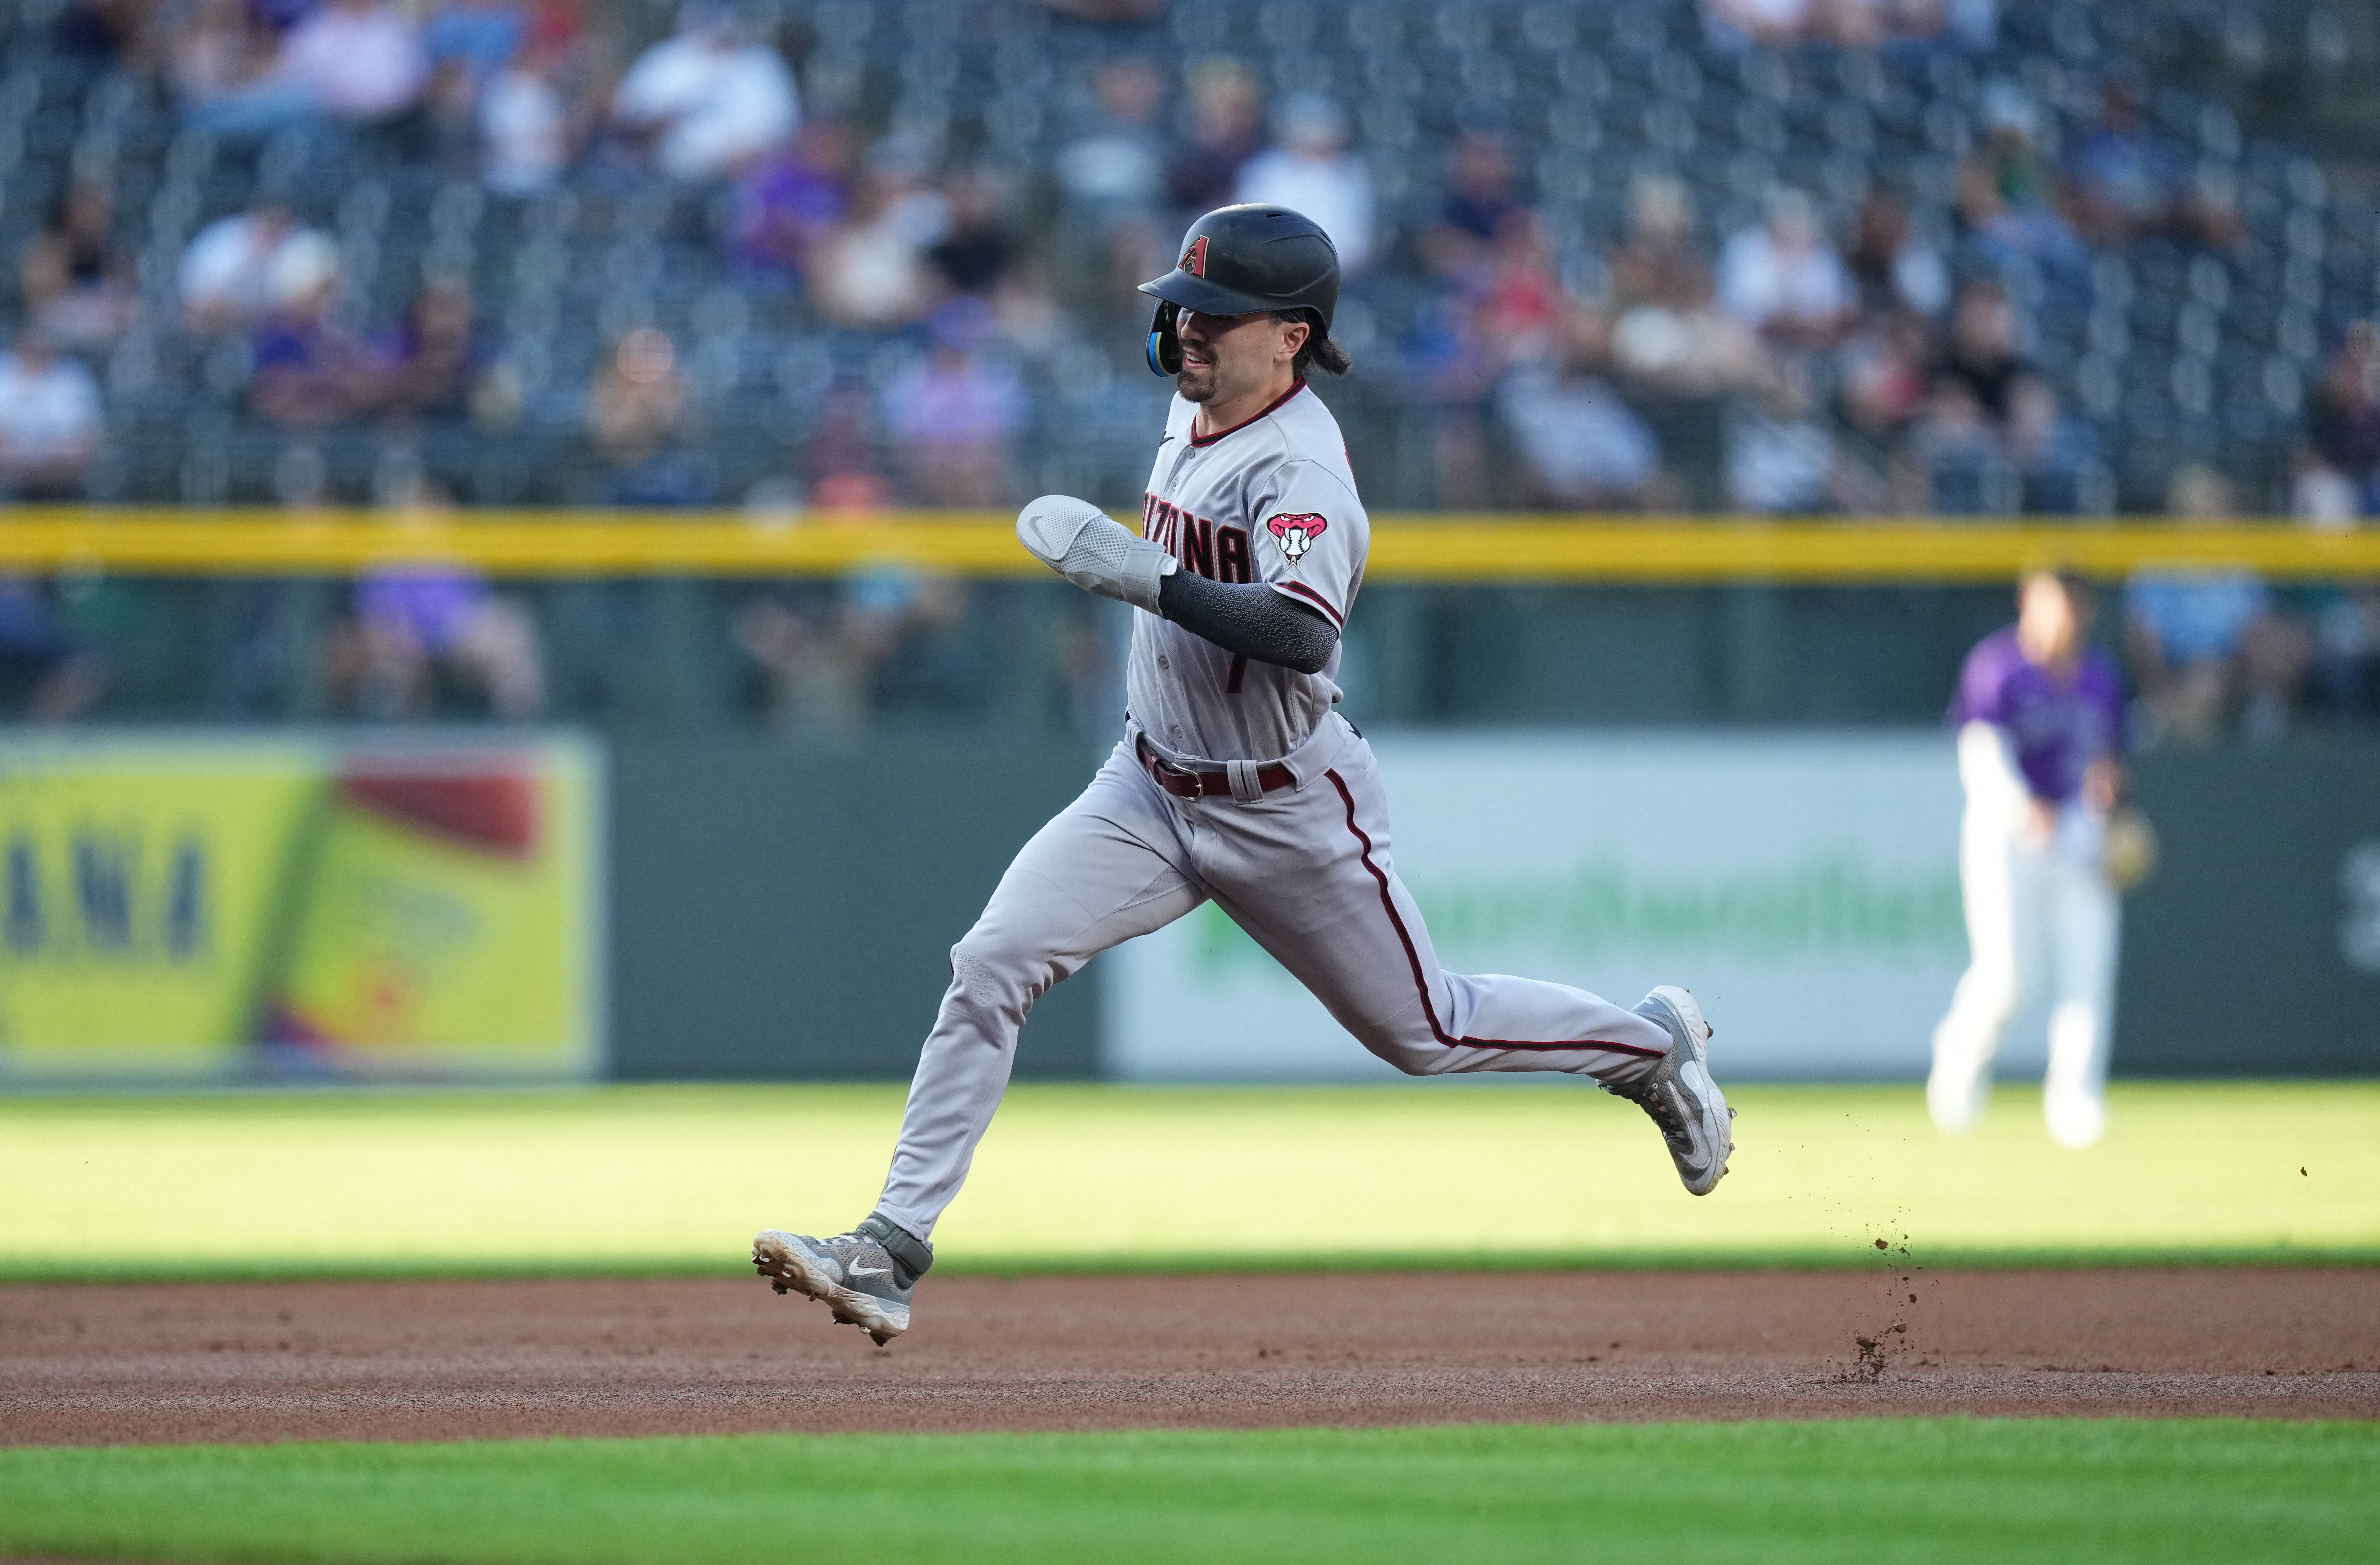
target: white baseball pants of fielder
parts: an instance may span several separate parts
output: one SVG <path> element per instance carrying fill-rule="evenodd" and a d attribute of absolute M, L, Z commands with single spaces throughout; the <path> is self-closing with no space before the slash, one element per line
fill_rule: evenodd
<path fill-rule="evenodd" d="M 2068 1147 L 2087 1147 L 2101 1137 L 2119 936 L 2119 898 L 2096 867 L 2026 837 L 2006 807 L 1972 790 L 1961 830 L 1961 877 L 1972 960 L 1935 1034 L 1927 1094 L 1929 1109 L 1937 1127 L 1952 1135 L 1968 1132 L 1983 1113 L 1992 1063 L 2014 1016 L 2047 982 L 2051 1004 L 2043 1111 L 2053 1140 Z"/>
<path fill-rule="evenodd" d="M 1034 1001 L 1099 952 L 1181 918 L 1209 898 L 1307 987 L 1360 1043 L 1402 1070 L 1419 1075 L 1496 1070 L 1562 1071 L 1625 1083 L 1651 1070 L 1671 1043 L 1663 1026 L 1594 995 L 1559 984 L 1500 975 L 1462 976 L 1440 970 L 1420 913 L 1393 871 L 1385 796 L 1370 747 L 1335 715 L 1286 762 L 1297 784 L 1241 803 L 1229 793 L 1190 800 L 1165 793 L 1141 766 L 1128 735 L 1082 794 L 1020 850 L 977 923 L 952 951 L 953 978 L 920 1057 L 880 1212 L 925 1239 L 958 1191 L 1009 1080 L 1020 1029 Z"/>

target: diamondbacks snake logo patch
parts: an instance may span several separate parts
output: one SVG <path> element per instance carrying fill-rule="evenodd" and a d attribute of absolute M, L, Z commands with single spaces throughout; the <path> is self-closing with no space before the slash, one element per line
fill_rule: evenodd
<path fill-rule="evenodd" d="M 1298 566 L 1315 540 L 1327 530 L 1327 520 L 1318 514 L 1301 513 L 1278 515 L 1269 519 L 1266 524 L 1269 531 L 1280 541 L 1282 551 L 1293 567 Z"/>

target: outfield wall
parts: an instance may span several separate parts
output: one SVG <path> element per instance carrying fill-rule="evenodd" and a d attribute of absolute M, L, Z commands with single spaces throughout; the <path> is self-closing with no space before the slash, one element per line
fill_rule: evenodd
<path fill-rule="evenodd" d="M 948 949 L 971 923 L 1018 845 L 1078 791 L 1091 766 L 1081 745 L 1035 747 L 924 735 L 880 737 L 835 752 L 746 738 L 615 743 L 613 752 L 613 1060 L 625 1079 L 905 1078 L 948 979 Z M 1017 1068 L 1021 1077 L 1089 1077 L 1097 1067 L 1096 980 L 1087 975 L 1056 988 L 1038 1007 Z"/>
<path fill-rule="evenodd" d="M 299 732 L 127 732 L 0 740 L 0 1080 L 30 1082 L 334 1075 L 439 1080 L 609 1071 L 625 1079 L 896 1078 L 906 1074 L 947 976 L 947 957 L 1023 839 L 1076 792 L 1097 760 L 1081 746 L 884 732 L 836 748 L 739 735 L 591 741 L 454 730 L 433 744 Z M 1394 850 L 1451 966 L 1562 977 L 1621 997 L 1682 977 L 1711 1002 L 1733 1072 L 1745 1077 L 1910 1078 L 1964 959 L 1954 863 L 1958 793 L 1948 736 L 1938 730 L 1436 730 L 1378 732 L 1397 819 Z M 2380 1072 L 2380 743 L 2313 741 L 2275 749 L 2153 752 L 2136 762 L 2137 792 L 2164 835 L 2164 868 L 2129 904 L 2115 1062 L 2120 1074 L 2259 1076 Z M 1386 1074 L 1227 923 L 1205 910 L 1051 991 L 1026 1031 L 1019 1075 L 1156 1080 L 1345 1079 Z M 2038 1026 L 2020 1023 L 2010 1070 L 2038 1064 Z M 460 772 L 423 793 L 419 767 Z"/>
<path fill-rule="evenodd" d="M 2277 749 L 2157 753 L 2140 758 L 2134 767 L 2138 798 L 2163 831 L 2161 873 L 2129 902 L 2116 1057 L 2122 1073 L 2160 1076 L 2380 1074 L 2380 743 L 2304 742 Z"/>
<path fill-rule="evenodd" d="M 1912 1075 L 1963 957 L 1954 897 L 1956 782 L 1948 737 L 1938 732 L 1472 736 L 1440 732 L 1378 735 L 1398 817 L 1398 856 L 1454 960 L 1573 977 L 1616 993 L 1684 975 L 1723 1006 L 1726 1047 L 1758 1075 Z M 1093 762 L 1077 752 L 916 739 L 880 739 L 835 757 L 741 740 L 615 748 L 613 1058 L 633 1078 L 905 1075 L 947 976 L 947 957 L 1018 844 L 1077 789 Z M 2380 744 L 2336 741 L 2260 750 L 2152 752 L 2136 762 L 2138 792 L 2165 836 L 2165 868 L 2129 902 L 2115 1068 L 2124 1075 L 2380 1073 Z M 1360 1076 L 1377 1069 L 1238 944 L 1241 936 L 1202 913 L 1142 949 L 1101 960 L 1044 998 L 1024 1037 L 1019 1073 L 1171 1078 Z M 1533 927 L 1503 893 L 1536 881 L 1566 897 L 1568 932 Z M 1606 811 L 1560 808 L 1563 768 L 1597 777 Z M 1673 862 L 1700 897 L 1665 909 L 1650 892 Z M 2039 1061 L 2039 1043 L 2011 1042 L 2010 1068 Z M 1470 863 L 1500 866 L 1503 880 L 1463 882 Z M 1549 835 L 1568 846 L 1563 858 L 1522 848 Z"/>

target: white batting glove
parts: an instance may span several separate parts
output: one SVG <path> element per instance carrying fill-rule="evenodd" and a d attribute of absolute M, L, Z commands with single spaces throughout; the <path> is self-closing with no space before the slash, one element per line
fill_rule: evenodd
<path fill-rule="evenodd" d="M 1157 544 L 1135 535 L 1087 501 L 1065 495 L 1045 495 L 1028 504 L 1019 514 L 1015 531 L 1026 550 L 1078 587 L 1158 614 L 1161 580 L 1177 569 L 1177 561 Z"/>

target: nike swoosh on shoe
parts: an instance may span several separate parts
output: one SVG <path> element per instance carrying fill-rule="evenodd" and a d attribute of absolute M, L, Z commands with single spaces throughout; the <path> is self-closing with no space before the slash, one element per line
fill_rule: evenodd
<path fill-rule="evenodd" d="M 1707 1166 L 1709 1159 L 1709 1144 L 1702 1131 L 1699 1115 L 1695 1113 L 1676 1083 L 1672 1082 L 1666 1084 L 1679 1111 L 1683 1131 L 1691 1149 L 1689 1155 L 1697 1167 Z"/>

